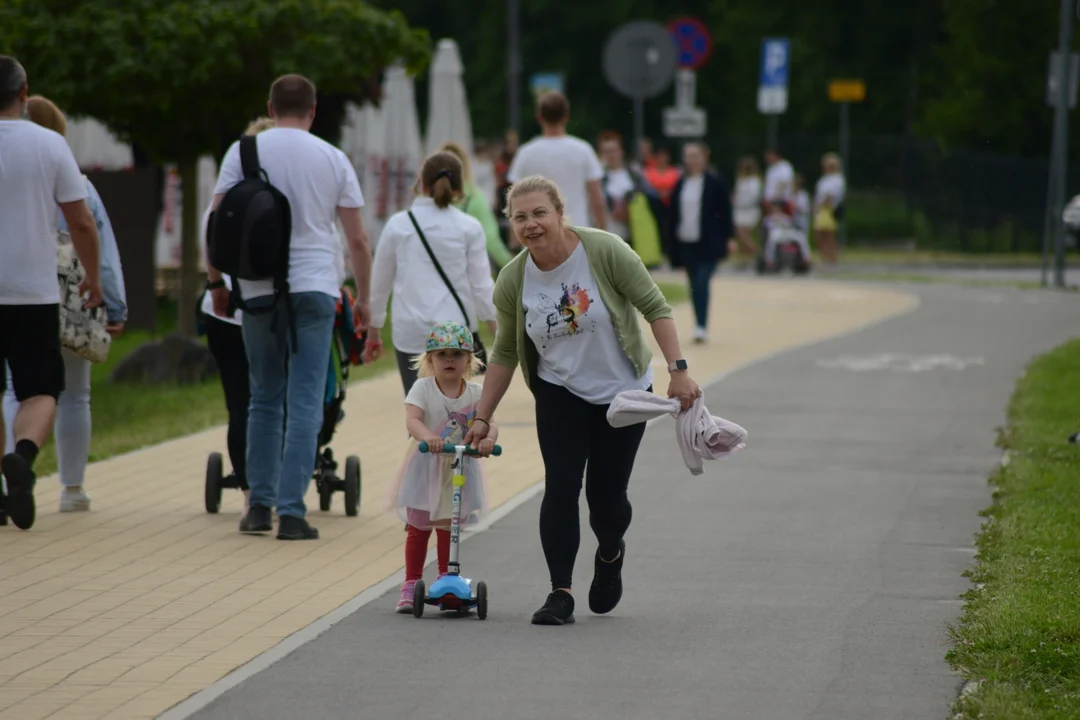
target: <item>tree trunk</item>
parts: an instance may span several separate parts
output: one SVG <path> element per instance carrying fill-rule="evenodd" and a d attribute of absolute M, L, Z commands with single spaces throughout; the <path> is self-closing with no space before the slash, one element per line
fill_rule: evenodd
<path fill-rule="evenodd" d="M 198 206 L 197 159 L 193 158 L 178 162 L 182 193 L 182 214 L 181 260 L 177 333 L 186 338 L 196 337 L 196 304 L 201 287 L 199 268 L 199 249 L 198 244 L 200 235 Z"/>

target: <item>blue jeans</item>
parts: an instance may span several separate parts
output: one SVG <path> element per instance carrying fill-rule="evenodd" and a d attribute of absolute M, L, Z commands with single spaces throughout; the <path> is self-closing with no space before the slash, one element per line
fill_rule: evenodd
<path fill-rule="evenodd" d="M 702 243 L 692 243 L 680 242 L 679 255 L 686 270 L 691 292 L 691 296 L 697 327 L 703 329 L 707 329 L 708 314 L 710 299 L 710 282 L 718 264 L 716 260 L 704 257 Z"/>
<path fill-rule="evenodd" d="M 291 347 L 288 317 L 283 298 L 274 312 L 256 315 L 243 313 L 243 334 L 250 371 L 251 398 L 247 439 L 247 479 L 251 490 L 250 503 L 277 509 L 278 515 L 304 518 L 306 513 L 304 497 L 314 472 L 319 431 L 322 423 L 323 407 L 336 305 L 335 298 L 318 291 L 291 294 L 298 346 L 295 353 Z M 270 307 L 272 297 L 248 300 L 250 308 Z"/>

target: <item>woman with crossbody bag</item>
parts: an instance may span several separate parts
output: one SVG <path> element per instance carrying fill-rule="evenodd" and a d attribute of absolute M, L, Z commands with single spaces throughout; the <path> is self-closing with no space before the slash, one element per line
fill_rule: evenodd
<path fill-rule="evenodd" d="M 387 320 L 387 305 L 391 297 L 392 341 L 406 396 L 418 377 L 413 358 L 423 353 L 430 328 L 436 323 L 450 321 L 462 323 L 473 333 L 477 356 L 486 363 L 486 353 L 477 333 L 480 322 L 485 322 L 494 334 L 496 313 L 492 298 L 494 286 L 484 231 L 479 221 L 453 206 L 462 197 L 463 173 L 460 161 L 452 152 L 436 152 L 424 162 L 417 185 L 417 196 L 409 210 L 395 214 L 386 223 L 375 251 L 371 290 L 372 319 L 364 355 L 364 363 L 381 357 L 383 346 L 382 330 Z"/>

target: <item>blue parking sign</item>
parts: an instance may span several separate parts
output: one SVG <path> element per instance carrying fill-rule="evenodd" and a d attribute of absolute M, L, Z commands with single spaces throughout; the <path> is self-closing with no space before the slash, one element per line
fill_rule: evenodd
<path fill-rule="evenodd" d="M 762 43 L 758 101 L 759 112 L 766 114 L 780 114 L 786 111 L 790 65 L 790 40 L 786 38 L 765 38 Z"/>

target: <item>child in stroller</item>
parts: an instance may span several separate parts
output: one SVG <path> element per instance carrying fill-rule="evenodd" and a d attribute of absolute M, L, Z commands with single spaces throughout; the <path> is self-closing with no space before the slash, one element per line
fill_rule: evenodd
<path fill-rule="evenodd" d="M 345 416 L 343 406 L 346 396 L 350 367 L 362 365 L 362 356 L 367 333 L 356 331 L 351 310 L 355 302 L 351 291 L 345 286 L 338 300 L 327 377 L 323 421 L 319 434 L 317 447 L 321 450 L 315 459 L 313 474 L 320 500 L 320 510 L 329 512 L 334 492 L 343 492 L 345 496 L 345 513 L 351 517 L 358 515 L 361 490 L 360 459 L 355 455 L 346 458 L 344 479 L 337 475 L 338 464 L 329 445 L 337 426 Z M 234 475 L 223 475 L 223 455 L 215 451 L 208 458 L 205 486 L 205 508 L 208 513 L 215 514 L 219 511 L 223 488 L 237 489 L 238 485 Z"/>
<path fill-rule="evenodd" d="M 778 273 L 786 267 L 790 267 L 795 274 L 805 274 L 810 270 L 811 256 L 806 230 L 799 227 L 793 202 L 765 203 L 765 217 L 763 223 L 766 238 L 762 253 L 757 260 L 757 274 Z"/>

